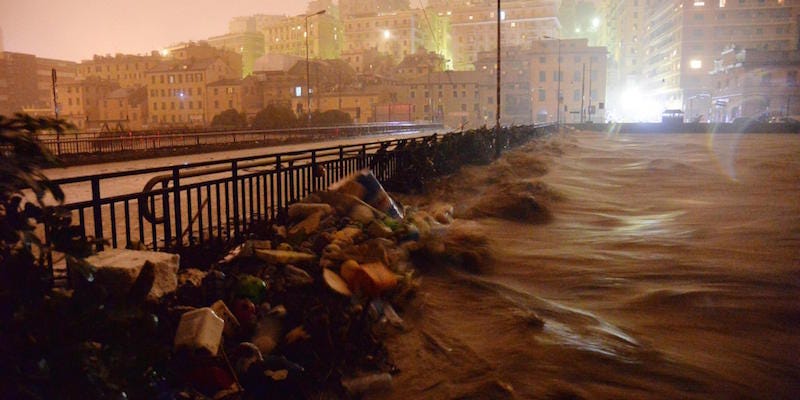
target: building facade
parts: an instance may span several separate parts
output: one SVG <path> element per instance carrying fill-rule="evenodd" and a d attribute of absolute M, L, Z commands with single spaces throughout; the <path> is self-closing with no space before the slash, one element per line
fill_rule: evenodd
<path fill-rule="evenodd" d="M 102 116 L 101 109 L 108 94 L 120 87 L 116 82 L 96 77 L 90 77 L 71 82 L 59 84 L 59 99 L 60 117 L 72 124 L 79 130 L 101 129 L 106 122 Z"/>
<path fill-rule="evenodd" d="M 731 122 L 740 117 L 765 119 L 778 116 L 800 116 L 800 51 L 796 50 L 783 51 L 779 50 L 745 49 L 732 48 L 723 52 L 717 60 L 711 74 L 712 88 L 710 109 L 706 113 L 713 122 Z"/>
<path fill-rule="evenodd" d="M 124 88 L 142 87 L 146 85 L 146 72 L 160 63 L 163 59 L 156 51 L 147 56 L 135 55 L 119 54 L 112 56 L 102 56 L 96 55 L 90 60 L 84 60 L 77 67 L 77 78 L 82 79 L 95 78 L 114 81 Z"/>
<path fill-rule="evenodd" d="M 264 36 L 260 33 L 253 31 L 252 32 L 232 33 L 208 38 L 209 45 L 215 48 L 231 51 L 240 55 L 242 67 L 242 78 L 252 74 L 255 63 L 257 59 L 264 55 Z"/>
<path fill-rule="evenodd" d="M 282 54 L 305 57 L 307 48 L 309 58 L 318 59 L 331 59 L 338 58 L 342 50 L 343 36 L 341 22 L 337 17 L 326 12 L 325 14 L 310 16 L 308 20 L 308 32 L 306 32 L 306 18 L 302 16 L 283 17 L 277 20 L 270 20 L 258 29 L 264 36 L 265 54 Z M 306 36 L 308 36 L 308 47 L 306 47 Z"/>
<path fill-rule="evenodd" d="M 712 79 L 710 73 L 714 68 L 715 57 L 731 45 L 746 49 L 783 50 L 796 49 L 798 44 L 798 17 L 800 13 L 800 1 L 794 0 L 767 1 L 761 0 L 685 0 L 651 1 L 646 49 L 646 66 L 644 72 L 646 79 L 646 91 L 654 94 L 656 104 L 664 108 L 682 108 L 687 116 L 696 117 L 708 110 L 711 104 Z"/>
<path fill-rule="evenodd" d="M 225 79 L 239 79 L 240 72 L 232 68 L 220 58 L 214 58 L 194 62 L 179 60 L 163 62 L 147 72 L 148 112 L 151 126 L 204 126 L 210 122 L 213 115 L 209 115 L 207 96 L 207 84 Z"/>

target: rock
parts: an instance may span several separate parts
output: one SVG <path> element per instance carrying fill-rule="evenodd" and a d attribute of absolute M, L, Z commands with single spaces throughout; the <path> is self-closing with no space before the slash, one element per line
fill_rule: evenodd
<path fill-rule="evenodd" d="M 174 340 L 174 346 L 176 350 L 181 348 L 198 349 L 203 349 L 213 356 L 216 356 L 220 345 L 224 326 L 224 322 L 211 308 L 205 307 L 184 313 L 181 317 Z"/>
<path fill-rule="evenodd" d="M 212 304 L 211 309 L 214 310 L 215 314 L 219 317 L 224 321 L 224 325 L 223 332 L 226 336 L 231 337 L 235 336 L 236 333 L 240 327 L 240 324 L 237 318 L 222 300 L 219 300 Z"/>
<path fill-rule="evenodd" d="M 178 286 L 190 285 L 196 287 L 201 287 L 203 279 L 205 278 L 208 272 L 193 268 L 185 268 L 178 271 L 177 278 L 178 282 Z"/>
<path fill-rule="evenodd" d="M 348 287 L 347 283 L 337 274 L 329 269 L 325 268 L 323 271 L 323 278 L 326 284 L 329 288 L 335 292 L 348 297 L 352 296 L 352 293 Z"/>
<path fill-rule="evenodd" d="M 121 249 L 108 249 L 86 258 L 85 261 L 96 268 L 95 277 L 95 282 L 106 289 L 109 294 L 121 297 L 126 296 L 139 276 L 143 266 L 148 261 L 153 264 L 154 279 L 151 287 L 146 296 L 148 301 L 157 301 L 167 294 L 175 291 L 178 285 L 177 274 L 179 267 L 179 256 L 175 254 L 156 252 Z"/>
<path fill-rule="evenodd" d="M 313 278 L 305 271 L 299 268 L 295 267 L 291 265 L 286 265 L 284 269 L 287 285 L 297 287 L 301 286 L 305 286 L 313 284 Z"/>
<path fill-rule="evenodd" d="M 357 204 L 351 210 L 348 216 L 354 221 L 366 225 L 373 221 L 375 217 L 373 212 L 371 208 L 367 205 Z"/>
<path fill-rule="evenodd" d="M 313 262 L 317 257 L 312 254 L 291 251 L 277 250 L 257 250 L 256 254 L 258 258 L 269 263 L 281 265 L 290 264 L 297 264 L 307 262 Z"/>
<path fill-rule="evenodd" d="M 300 234 L 310 235 L 311 234 L 318 231 L 319 229 L 321 219 L 324 215 L 323 211 L 319 211 L 312 214 L 299 223 L 293 226 L 289 230 L 289 235 L 294 236 Z"/>
<path fill-rule="evenodd" d="M 277 246 L 277 250 L 286 251 L 292 251 L 294 250 L 292 246 L 289 243 L 283 242 Z"/>
<path fill-rule="evenodd" d="M 321 213 L 322 216 L 331 214 L 335 211 L 331 205 L 323 203 L 295 203 L 288 206 L 288 214 L 289 218 L 294 219 L 306 218 L 312 214 Z"/>

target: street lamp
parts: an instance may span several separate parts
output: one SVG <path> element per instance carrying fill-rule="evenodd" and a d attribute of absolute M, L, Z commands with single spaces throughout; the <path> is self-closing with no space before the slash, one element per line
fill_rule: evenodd
<path fill-rule="evenodd" d="M 554 38 L 546 35 L 542 38 L 553 40 L 557 40 L 558 45 L 557 50 L 558 63 L 557 82 L 557 124 L 560 129 L 561 119 L 561 103 L 562 99 L 561 92 L 561 82 L 562 78 L 561 65 L 561 44 L 560 46 L 561 38 Z"/>
<path fill-rule="evenodd" d="M 307 99 L 307 125 L 310 126 L 311 124 L 311 101 L 310 78 L 309 49 L 308 36 L 309 36 L 308 19 L 313 16 L 325 14 L 326 10 L 324 9 L 317 12 L 310 14 L 306 14 L 302 15 L 305 21 L 305 34 L 304 32 L 305 39 L 306 61 L 306 77 Z"/>

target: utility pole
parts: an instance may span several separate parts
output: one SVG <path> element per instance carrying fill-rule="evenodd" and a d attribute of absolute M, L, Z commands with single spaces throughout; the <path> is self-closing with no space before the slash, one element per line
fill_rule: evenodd
<path fill-rule="evenodd" d="M 501 6 L 501 0 L 497 0 L 497 57 L 496 80 L 496 112 L 495 137 L 494 143 L 495 147 L 495 156 L 499 157 L 501 152 L 500 145 L 500 138 L 499 138 L 501 131 L 500 121 L 501 115 L 501 19 L 502 21 L 501 14 L 502 13 Z"/>
<path fill-rule="evenodd" d="M 315 13 L 302 15 L 305 21 L 305 34 L 304 32 L 305 39 L 306 61 L 306 78 L 307 100 L 307 126 L 311 126 L 311 99 L 310 76 L 309 51 L 309 39 L 308 18 L 314 16 L 323 14 L 327 11 L 324 9 Z"/>
<path fill-rule="evenodd" d="M 587 110 L 588 116 L 588 120 L 591 124 L 592 120 L 592 60 L 590 55 L 589 66 L 589 78 L 588 91 L 589 95 L 588 100 L 588 105 Z"/>
<path fill-rule="evenodd" d="M 586 69 L 586 65 L 587 64 L 583 63 L 582 68 L 582 77 L 581 98 L 581 103 L 580 122 L 583 123 L 584 121 L 584 107 L 585 93 Z"/>
<path fill-rule="evenodd" d="M 57 80 L 57 72 L 55 68 L 52 68 L 51 71 L 52 87 L 53 103 L 55 119 L 58 119 L 59 115 L 57 96 L 56 86 Z M 61 153 L 60 132 L 60 129 L 56 129 L 57 149 L 57 154 L 60 155 Z"/>

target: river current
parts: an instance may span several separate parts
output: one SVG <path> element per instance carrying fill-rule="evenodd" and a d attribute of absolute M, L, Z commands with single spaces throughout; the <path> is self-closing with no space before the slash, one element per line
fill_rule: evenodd
<path fill-rule="evenodd" d="M 484 398 L 577 399 L 800 399 L 800 135 L 744 134 L 613 134 L 567 131 L 511 151 L 490 166 L 470 167 L 436 184 L 429 196 L 402 198 L 405 203 L 431 207 L 438 201 L 454 204 L 456 220 L 449 232 L 451 242 L 478 249 L 470 268 L 434 263 L 423 273 L 420 293 L 404 314 L 407 330 L 389 340 L 390 351 L 400 371 L 390 393 L 376 394 L 375 398 L 411 399 Z"/>

